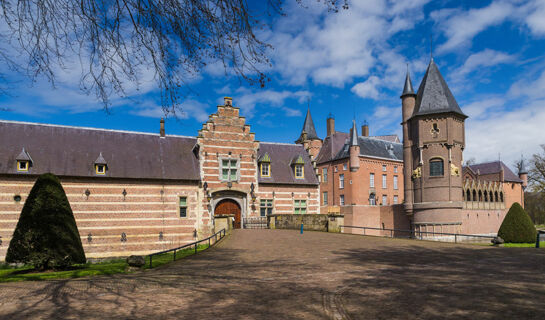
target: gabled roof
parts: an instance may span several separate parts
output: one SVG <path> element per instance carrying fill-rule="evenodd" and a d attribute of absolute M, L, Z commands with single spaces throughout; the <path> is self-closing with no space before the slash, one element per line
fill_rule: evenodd
<path fill-rule="evenodd" d="M 432 58 L 426 72 L 417 92 L 416 103 L 412 117 L 429 114 L 446 113 L 454 113 L 466 118 L 468 117 L 463 113 L 452 94 L 433 59 Z"/>
<path fill-rule="evenodd" d="M 510 182 L 515 182 L 522 183 L 522 180 L 518 176 L 513 173 L 509 167 L 505 165 L 502 161 L 492 161 L 494 162 L 489 162 L 477 164 L 473 164 L 462 168 L 465 170 L 469 169 L 480 176 L 493 175 L 498 175 L 497 179 L 499 180 L 499 175 L 502 168 L 504 172 L 504 180 Z"/>
<path fill-rule="evenodd" d="M 33 164 L 29 174 L 39 174 L 50 172 L 60 176 L 85 177 L 96 177 L 94 163 L 101 151 L 108 160 L 108 178 L 115 178 L 194 180 L 200 180 L 198 160 L 192 151 L 197 139 L 192 137 L 170 136 L 163 138 L 156 134 L 50 125 L 9 121 L 0 121 L 0 174 L 18 174 L 16 168 L 16 158 L 23 146 L 32 152 Z"/>
<path fill-rule="evenodd" d="M 315 127 L 311 116 L 310 109 L 311 108 L 308 108 L 301 134 L 302 137 L 303 132 L 305 132 L 308 140 L 314 140 L 319 139 L 318 135 L 317 135 Z"/>
<path fill-rule="evenodd" d="M 270 177 L 262 177 L 258 174 L 258 182 L 261 184 L 286 184 L 309 185 L 317 185 L 318 181 L 308 154 L 302 145 L 294 144 L 275 143 L 261 142 L 259 146 L 258 155 L 258 159 L 262 157 L 265 154 L 269 154 L 271 159 L 270 168 Z M 292 165 L 292 161 L 296 161 L 300 158 L 303 163 L 304 161 L 304 179 L 296 179 L 294 173 L 294 169 Z"/>
<path fill-rule="evenodd" d="M 102 154 L 102 153 L 101 151 L 98 157 L 95 161 L 94 164 L 99 165 L 106 165 L 107 163 Z"/>
<path fill-rule="evenodd" d="M 29 153 L 26 151 L 24 147 L 23 146 L 21 153 L 16 157 L 16 161 L 28 161 L 32 162 L 32 158 L 31 158 Z"/>
<path fill-rule="evenodd" d="M 266 162 L 270 163 L 271 161 L 271 159 L 268 153 L 265 153 L 258 158 L 258 162 Z"/>
<path fill-rule="evenodd" d="M 316 158 L 316 163 L 318 164 L 334 160 L 335 157 L 343 147 L 350 135 L 347 133 L 337 131 L 330 135 L 325 138 L 321 149 L 319 153 Z"/>

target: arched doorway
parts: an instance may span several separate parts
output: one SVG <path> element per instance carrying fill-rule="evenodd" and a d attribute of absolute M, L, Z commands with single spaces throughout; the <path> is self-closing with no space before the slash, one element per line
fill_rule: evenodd
<path fill-rule="evenodd" d="M 234 228 L 241 228 L 241 210 L 240 206 L 235 200 L 229 199 L 224 199 L 220 201 L 219 201 L 216 206 L 214 211 L 214 215 L 234 215 Z"/>

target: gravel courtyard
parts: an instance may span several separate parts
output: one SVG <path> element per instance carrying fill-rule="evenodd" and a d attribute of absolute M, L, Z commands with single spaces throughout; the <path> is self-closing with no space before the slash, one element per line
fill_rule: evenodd
<path fill-rule="evenodd" d="M 545 315 L 545 251 L 532 248 L 501 248 L 311 232 L 300 233 L 289 230 L 236 230 L 216 246 L 204 252 L 157 269 L 132 274 L 56 281 L 9 283 L 0 284 L 0 319 L 35 319 L 42 318 L 65 319 L 97 318 L 108 319 L 395 319 L 543 319 Z"/>

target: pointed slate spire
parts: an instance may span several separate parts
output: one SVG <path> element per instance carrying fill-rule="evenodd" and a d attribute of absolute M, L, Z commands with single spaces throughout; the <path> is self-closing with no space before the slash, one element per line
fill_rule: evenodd
<path fill-rule="evenodd" d="M 23 148 L 21 152 L 16 158 L 17 161 L 28 161 L 32 162 L 32 158 L 31 158 L 29 153 L 26 151 L 24 147 Z"/>
<path fill-rule="evenodd" d="M 410 73 L 407 65 L 407 72 L 404 86 L 403 91 L 401 97 L 402 99 L 404 96 L 411 95 L 416 95 L 413 88 L 412 82 L 410 77 Z"/>
<path fill-rule="evenodd" d="M 429 114 L 446 113 L 453 113 L 461 115 L 464 119 L 468 117 L 463 113 L 452 94 L 433 59 L 432 58 L 418 90 L 414 112 L 412 117 Z"/>
<path fill-rule="evenodd" d="M 101 152 L 100 153 L 98 157 L 95 161 L 95 164 L 100 165 L 105 165 L 107 164 L 106 161 L 103 156 Z"/>
<path fill-rule="evenodd" d="M 303 135 L 303 132 L 306 133 L 307 139 L 310 140 L 319 139 L 317 135 L 310 111 L 310 107 L 309 109 L 308 107 L 307 112 L 303 126 L 301 136 Z"/>
<path fill-rule="evenodd" d="M 528 174 L 528 171 L 527 171 L 525 163 L 523 158 L 521 155 L 521 159 L 520 166 L 518 174 L 520 175 L 524 174 Z"/>
<path fill-rule="evenodd" d="M 350 139 L 350 146 L 358 146 L 358 137 L 356 124 L 355 120 L 353 120 L 353 124 L 350 134 L 351 132 Z"/>

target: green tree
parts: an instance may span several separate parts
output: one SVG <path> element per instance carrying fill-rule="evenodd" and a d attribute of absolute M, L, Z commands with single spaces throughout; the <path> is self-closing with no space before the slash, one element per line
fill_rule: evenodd
<path fill-rule="evenodd" d="M 545 224 L 545 192 L 525 192 L 524 198 L 525 200 L 525 209 L 535 224 Z"/>
<path fill-rule="evenodd" d="M 534 154 L 530 162 L 529 179 L 529 183 L 532 191 L 539 192 L 545 192 L 545 144 L 541 146 L 543 152 Z"/>
<path fill-rule="evenodd" d="M 531 243 L 536 241 L 536 229 L 531 219 L 520 204 L 515 202 L 510 208 L 501 225 L 498 234 L 506 243 Z"/>
<path fill-rule="evenodd" d="M 6 262 L 13 262 L 33 265 L 36 269 L 64 268 L 76 263 L 85 263 L 86 259 L 77 227 L 69 202 L 58 178 L 54 174 L 47 173 L 38 177 L 24 205 L 6 255 Z"/>

